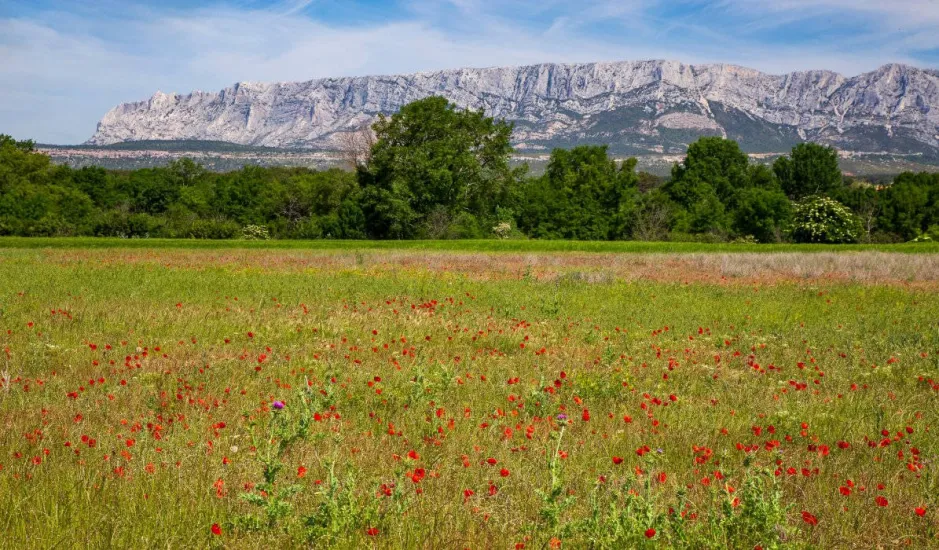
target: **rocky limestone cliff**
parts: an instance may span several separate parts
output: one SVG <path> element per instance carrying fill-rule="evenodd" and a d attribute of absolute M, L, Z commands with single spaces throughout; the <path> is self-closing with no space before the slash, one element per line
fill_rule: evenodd
<path fill-rule="evenodd" d="M 442 95 L 462 107 L 485 110 L 488 115 L 516 122 L 515 141 L 520 152 L 586 143 L 609 144 L 614 151 L 632 154 L 681 152 L 689 142 L 703 135 L 720 135 L 737 139 L 750 152 L 783 152 L 797 142 L 808 140 L 829 143 L 850 151 L 939 154 L 939 72 L 891 64 L 851 79 L 826 70 L 772 75 L 733 65 L 686 65 L 672 60 L 581 64 L 544 64 L 523 67 L 449 70 L 409 75 L 322 79 L 297 83 L 240 83 L 216 93 L 156 94 L 147 101 L 122 104 L 105 114 L 89 144 L 102 145 L 139 140 L 212 140 L 273 147 L 330 149 L 337 146 L 339 134 L 360 128 L 381 113 L 390 114 L 409 102 L 432 95 Z"/>

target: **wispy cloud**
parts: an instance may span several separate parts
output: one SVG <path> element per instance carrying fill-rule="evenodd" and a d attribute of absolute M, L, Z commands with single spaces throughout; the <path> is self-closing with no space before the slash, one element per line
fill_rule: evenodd
<path fill-rule="evenodd" d="M 825 67 L 853 74 L 893 61 L 936 66 L 939 55 L 939 3 L 926 0 L 906 0 L 902 3 L 865 0 L 582 0 L 576 3 L 563 0 L 223 0 L 202 7 L 183 0 L 103 0 L 93 3 L 7 0 L 0 9 L 0 132 L 48 142 L 76 143 L 90 136 L 99 117 L 118 102 L 144 99 L 156 91 L 216 90 L 237 81 L 279 81 L 366 74 L 388 74 L 468 66 L 514 65 L 550 61 L 565 62 L 663 58 L 692 62 L 732 62 L 772 72 Z"/>

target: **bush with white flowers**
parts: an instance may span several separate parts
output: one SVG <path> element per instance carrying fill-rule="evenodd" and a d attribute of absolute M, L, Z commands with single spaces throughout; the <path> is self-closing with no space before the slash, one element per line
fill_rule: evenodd
<path fill-rule="evenodd" d="M 502 222 L 493 227 L 493 231 L 497 238 L 502 239 L 507 239 L 511 236 L 512 230 L 511 225 L 507 222 Z"/>
<path fill-rule="evenodd" d="M 270 235 L 266 226 L 258 225 L 246 225 L 242 231 L 242 240 L 270 240 Z"/>
<path fill-rule="evenodd" d="M 851 210 L 839 202 L 827 197 L 814 196 L 806 199 L 795 206 L 791 234 L 794 241 L 801 243 L 823 243 L 836 244 L 857 242 L 862 232 L 861 222 Z"/>

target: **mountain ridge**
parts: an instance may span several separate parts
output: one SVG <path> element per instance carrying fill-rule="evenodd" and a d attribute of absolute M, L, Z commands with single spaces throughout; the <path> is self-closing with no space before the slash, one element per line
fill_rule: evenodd
<path fill-rule="evenodd" d="M 101 145 L 130 141 L 176 139 L 228 141 L 245 145 L 337 149 L 339 135 L 370 123 L 380 113 L 390 114 L 408 102 L 432 95 L 443 95 L 462 108 L 482 108 L 491 116 L 516 122 L 515 144 L 520 151 L 536 151 L 582 143 L 600 143 L 624 153 L 676 153 L 701 135 L 720 135 L 743 140 L 742 147 L 755 152 L 780 151 L 799 141 L 819 141 L 846 149 L 939 155 L 939 71 L 892 63 L 853 77 L 822 69 L 773 75 L 733 64 L 688 65 L 677 61 L 654 60 L 630 62 L 550 63 L 512 67 L 467 68 L 396 75 L 321 78 L 303 82 L 238 82 L 217 92 L 194 91 L 186 94 L 156 92 L 150 99 L 120 104 L 104 116 L 88 144 Z"/>

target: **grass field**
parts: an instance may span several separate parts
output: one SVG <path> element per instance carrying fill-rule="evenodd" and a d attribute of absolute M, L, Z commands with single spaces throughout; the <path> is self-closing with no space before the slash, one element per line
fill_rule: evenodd
<path fill-rule="evenodd" d="M 0 546 L 7 548 L 259 548 L 300 546 L 350 548 L 935 548 L 939 531 L 939 256 L 935 248 L 817 249 L 681 245 L 514 243 L 492 253 L 490 243 L 424 244 L 422 249 L 328 249 L 308 243 L 213 244 L 211 249 L 187 249 L 191 242 L 0 239 L 0 496 Z"/>
<path fill-rule="evenodd" d="M 507 240 L 442 240 L 438 241 L 416 240 L 400 241 L 284 240 L 253 241 L 239 240 L 163 239 L 132 239 L 85 237 L 68 238 L 0 237 L 0 248 L 65 248 L 86 249 L 109 248 L 156 249 L 214 249 L 313 250 L 403 250 L 489 252 L 583 252 L 636 254 L 641 253 L 703 253 L 726 252 L 774 253 L 789 252 L 807 253 L 830 252 L 838 253 L 868 251 L 925 254 L 939 254 L 939 242 L 891 244 L 826 245 L 806 244 L 752 244 L 619 241 Z"/>

